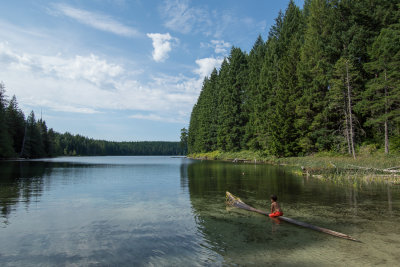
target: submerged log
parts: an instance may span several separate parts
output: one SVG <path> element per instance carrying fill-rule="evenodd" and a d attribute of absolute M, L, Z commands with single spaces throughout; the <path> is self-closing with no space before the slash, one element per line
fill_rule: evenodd
<path fill-rule="evenodd" d="M 290 223 L 317 231 L 341 238 L 342 238 L 353 241 L 359 242 L 361 242 L 348 235 L 338 232 L 321 227 L 310 224 L 292 219 L 287 217 L 281 216 L 278 217 L 278 219 Z M 239 198 L 235 196 L 229 192 L 226 192 L 226 201 L 228 205 L 235 206 L 235 207 L 258 213 L 264 215 L 268 216 L 269 214 L 270 213 L 260 210 L 256 209 L 246 204 Z"/>

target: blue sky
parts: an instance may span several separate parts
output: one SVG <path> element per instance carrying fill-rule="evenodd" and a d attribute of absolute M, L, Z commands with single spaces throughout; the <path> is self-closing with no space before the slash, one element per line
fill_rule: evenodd
<path fill-rule="evenodd" d="M 244 1 L 232 0 L 210 1 L 168 0 L 162 1 L 126 0 L 48 1 L 0 1 L 0 80 L 5 84 L 7 96 L 16 95 L 20 108 L 27 114 L 33 109 L 37 117 L 41 114 L 48 126 L 59 132 L 69 132 L 99 139 L 118 141 L 138 141 L 151 140 L 178 141 L 181 128 L 188 127 L 191 109 L 197 99 L 204 77 L 222 62 L 223 57 L 227 56 L 232 45 L 239 47 L 248 52 L 260 33 L 265 39 L 280 10 L 285 11 L 289 0 L 264 0 Z M 296 4 L 301 7 L 304 1 L 296 0 Z"/>

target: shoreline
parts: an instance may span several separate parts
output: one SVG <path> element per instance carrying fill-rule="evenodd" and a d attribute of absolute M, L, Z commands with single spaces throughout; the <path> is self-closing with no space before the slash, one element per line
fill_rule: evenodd
<path fill-rule="evenodd" d="M 188 158 L 199 160 L 222 161 L 235 163 L 258 164 L 269 164 L 271 165 L 293 167 L 292 173 L 296 174 L 328 181 L 336 181 L 340 180 L 344 182 L 359 180 L 366 182 L 385 182 L 392 185 L 400 185 L 400 155 L 385 155 L 381 153 L 358 155 L 357 159 L 354 159 L 350 156 L 337 154 L 321 153 L 309 156 L 281 158 L 266 156 L 257 151 L 251 151 L 229 152 L 214 151 L 212 152 L 188 154 Z"/>

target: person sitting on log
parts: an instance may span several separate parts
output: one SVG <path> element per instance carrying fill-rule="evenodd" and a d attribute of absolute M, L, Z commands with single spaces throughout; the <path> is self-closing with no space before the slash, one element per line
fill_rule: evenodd
<path fill-rule="evenodd" d="M 283 213 L 281 208 L 280 207 L 279 203 L 277 201 L 277 196 L 275 195 L 271 195 L 271 213 L 270 212 L 269 217 L 274 218 L 274 217 L 283 216 Z"/>

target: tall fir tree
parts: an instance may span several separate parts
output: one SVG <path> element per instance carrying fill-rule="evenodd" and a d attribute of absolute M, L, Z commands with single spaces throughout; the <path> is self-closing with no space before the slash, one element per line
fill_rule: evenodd
<path fill-rule="evenodd" d="M 208 114 L 210 118 L 208 128 L 209 133 L 208 138 L 209 136 L 208 145 L 208 151 L 218 150 L 217 144 L 218 126 L 218 120 L 219 98 L 219 94 L 220 96 L 218 84 L 219 75 L 215 67 L 210 75 L 209 82 L 209 101 L 210 103 L 208 107 Z"/>
<path fill-rule="evenodd" d="M 48 157 L 50 153 L 50 141 L 48 135 L 48 131 L 47 126 L 45 121 L 41 119 L 38 120 L 37 125 L 40 135 L 40 148 L 41 146 L 40 153 L 40 157 Z"/>
<path fill-rule="evenodd" d="M 26 129 L 21 153 L 22 157 L 29 158 L 37 158 L 45 156 L 43 141 L 42 139 L 41 132 L 40 124 L 36 121 L 34 112 L 32 110 L 26 121 Z"/>
<path fill-rule="evenodd" d="M 211 119 L 210 115 L 208 111 L 210 89 L 209 82 L 209 78 L 205 77 L 202 88 L 197 103 L 197 110 L 198 108 L 197 117 L 198 129 L 197 134 L 196 147 L 196 151 L 201 152 L 207 152 L 209 148 L 209 132 L 208 130 L 209 122 Z"/>
<path fill-rule="evenodd" d="M 180 140 L 180 144 L 183 151 L 183 155 L 186 155 L 188 152 L 188 130 L 186 128 L 182 128 L 181 131 Z"/>
<path fill-rule="evenodd" d="M 259 83 L 259 90 L 260 92 L 257 98 L 255 107 L 257 116 L 260 118 L 258 123 L 256 125 L 256 139 L 258 144 L 260 145 L 263 152 L 271 154 L 269 147 L 272 138 L 271 137 L 272 130 L 271 125 L 274 120 L 273 113 L 275 106 L 275 102 L 274 98 L 277 86 L 277 82 L 279 70 L 279 61 L 282 55 L 283 50 L 279 42 L 282 29 L 283 19 L 283 13 L 279 12 L 274 24 L 271 28 L 266 45 L 266 50 L 260 74 Z"/>
<path fill-rule="evenodd" d="M 197 103 L 193 106 L 191 114 L 188 132 L 188 152 L 190 153 L 194 153 L 199 152 L 197 142 L 198 144 L 198 132 L 199 128 L 198 119 L 198 107 Z"/>
<path fill-rule="evenodd" d="M 6 158 L 13 157 L 15 154 L 12 145 L 12 139 L 9 134 L 9 130 L 8 128 L 6 108 L 7 106 L 7 102 L 5 94 L 5 87 L 3 83 L 0 83 L 0 158 Z"/>
<path fill-rule="evenodd" d="M 218 83 L 219 90 L 218 99 L 219 107 L 217 116 L 218 116 L 217 141 L 217 148 L 220 150 L 225 151 L 229 150 L 228 146 L 230 130 L 233 123 L 233 119 L 232 108 L 233 104 L 231 95 L 231 91 L 229 82 L 230 66 L 227 59 L 225 58 L 222 63 L 220 69 Z"/>
<path fill-rule="evenodd" d="M 273 155 L 280 156 L 290 156 L 297 155 L 298 151 L 297 140 L 297 134 L 294 127 L 295 115 L 295 102 L 302 92 L 298 92 L 297 77 L 296 76 L 303 31 L 303 19 L 299 8 L 291 0 L 284 16 L 281 31 L 278 41 L 278 45 L 282 48 L 282 53 L 279 62 L 278 68 L 277 85 L 274 94 L 274 99 L 275 105 L 271 115 L 272 120 L 269 127 L 270 131 L 268 135 L 269 140 L 268 149 Z"/>
<path fill-rule="evenodd" d="M 15 96 L 15 94 L 10 101 L 6 111 L 7 123 L 9 135 L 11 137 L 12 141 L 13 148 L 15 152 L 18 156 L 21 152 L 23 139 L 25 132 L 25 118 L 24 114 L 20 108 L 18 106 L 17 100 Z"/>
<path fill-rule="evenodd" d="M 217 100 L 217 85 L 216 87 L 218 73 L 215 67 L 210 76 L 210 78 L 206 77 L 204 80 L 203 86 L 197 102 L 197 117 L 196 119 L 198 124 L 197 137 L 196 151 L 201 152 L 206 152 L 214 150 L 216 147 L 217 129 L 217 122 L 216 113 L 218 105 Z"/>
<path fill-rule="evenodd" d="M 383 128 L 383 142 L 386 154 L 389 153 L 389 139 L 390 135 L 389 130 L 391 124 L 400 122 L 400 23 L 397 23 L 384 28 L 374 42 L 370 50 L 371 62 L 365 64 L 366 70 L 374 75 L 374 78 L 370 80 L 363 95 L 363 101 L 360 105 L 371 114 L 366 123 L 368 125 L 377 125 Z"/>
<path fill-rule="evenodd" d="M 324 115 L 323 111 L 327 104 L 326 96 L 329 86 L 329 81 L 333 66 L 339 56 L 335 48 L 336 37 L 333 31 L 334 23 L 334 12 L 328 0 L 313 0 L 307 2 L 307 8 L 303 14 L 308 15 L 305 17 L 306 23 L 306 27 L 304 35 L 304 43 L 301 48 L 297 73 L 298 77 L 299 89 L 302 93 L 297 102 L 295 127 L 298 133 L 298 143 L 303 153 L 308 153 L 328 149 L 330 142 L 327 127 L 327 120 Z"/>
<path fill-rule="evenodd" d="M 261 115 L 262 111 L 260 110 L 259 95 L 261 94 L 260 77 L 264 59 L 266 47 L 261 35 L 259 35 L 249 54 L 248 59 L 248 66 L 249 70 L 248 75 L 248 86 L 245 92 L 244 97 L 243 112 L 246 112 L 248 115 L 248 120 L 245 126 L 243 141 L 244 148 L 249 148 L 253 150 L 258 150 L 262 148 L 258 141 L 258 133 L 257 129 L 259 129 L 262 123 Z"/>

